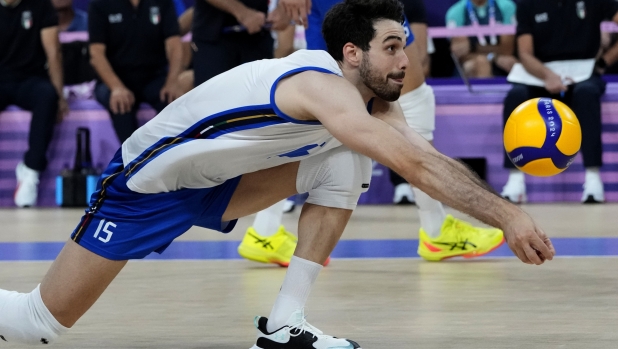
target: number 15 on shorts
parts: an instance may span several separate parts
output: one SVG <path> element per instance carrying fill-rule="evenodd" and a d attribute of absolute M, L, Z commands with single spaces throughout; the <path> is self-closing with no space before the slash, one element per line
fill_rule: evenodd
<path fill-rule="evenodd" d="M 101 242 L 105 243 L 109 242 L 113 234 L 113 232 L 109 230 L 110 228 L 111 227 L 116 229 L 117 225 L 110 221 L 105 222 L 105 218 L 101 220 L 96 231 L 94 235 L 94 238 L 98 238 Z M 102 235 L 101 237 L 100 235 L 105 234 L 105 239 Z"/>

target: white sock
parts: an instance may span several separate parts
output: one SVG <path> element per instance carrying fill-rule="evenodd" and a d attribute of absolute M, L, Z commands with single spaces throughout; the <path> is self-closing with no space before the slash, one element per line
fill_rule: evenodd
<path fill-rule="evenodd" d="M 318 275 L 323 267 L 322 265 L 308 260 L 293 256 L 289 265 L 284 281 L 277 299 L 271 311 L 267 324 L 267 331 L 271 333 L 286 325 L 288 319 L 294 312 L 304 307 L 309 295 Z"/>
<path fill-rule="evenodd" d="M 446 214 L 443 207 L 442 203 L 432 198 L 418 188 L 413 188 L 416 204 L 419 209 L 419 214 L 421 226 L 426 233 L 432 238 L 439 237 L 443 223 L 446 218 Z"/>
<path fill-rule="evenodd" d="M 509 176 L 507 183 L 514 182 L 518 182 L 525 183 L 525 178 L 524 173 L 519 170 L 515 169 L 511 170 L 510 169 Z"/>
<path fill-rule="evenodd" d="M 266 237 L 274 235 L 278 230 L 282 223 L 283 209 L 285 203 L 285 199 L 268 208 L 258 212 L 255 218 L 253 226 L 257 233 L 261 235 Z"/>
<path fill-rule="evenodd" d="M 598 167 L 590 167 L 585 169 L 585 182 L 593 181 L 597 181 L 601 182 L 600 172 Z"/>
<path fill-rule="evenodd" d="M 39 285 L 32 292 L 27 294 L 2 290 L 0 288 L 0 337 L 0 342 L 5 341 L 12 343 L 23 343 L 32 345 L 41 344 L 51 344 L 61 335 L 69 330 L 60 324 L 49 311 L 43 302 L 40 294 Z"/>

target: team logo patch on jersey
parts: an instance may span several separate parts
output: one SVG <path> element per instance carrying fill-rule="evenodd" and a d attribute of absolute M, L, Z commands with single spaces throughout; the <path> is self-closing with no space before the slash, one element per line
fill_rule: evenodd
<path fill-rule="evenodd" d="M 123 19 L 122 13 L 117 13 L 119 14 L 110 14 L 108 17 L 109 23 L 113 23 L 112 24 L 116 23 L 120 23 L 124 20 Z"/>
<path fill-rule="evenodd" d="M 535 17 L 535 22 L 538 23 L 547 22 L 548 20 L 548 13 L 544 12 L 546 13 L 536 14 Z"/>
<path fill-rule="evenodd" d="M 159 7 L 155 7 L 157 6 L 153 7 L 150 7 L 150 17 L 152 24 L 157 25 L 160 23 L 160 18 L 161 20 L 160 14 Z"/>
<path fill-rule="evenodd" d="M 32 15 L 31 11 L 25 11 L 22 13 L 22 17 L 21 21 L 23 28 L 27 30 L 31 28 L 33 24 Z"/>
<path fill-rule="evenodd" d="M 584 1 L 580 1 L 576 3 L 577 9 L 577 14 L 580 19 L 584 19 L 586 16 L 585 2 Z"/>

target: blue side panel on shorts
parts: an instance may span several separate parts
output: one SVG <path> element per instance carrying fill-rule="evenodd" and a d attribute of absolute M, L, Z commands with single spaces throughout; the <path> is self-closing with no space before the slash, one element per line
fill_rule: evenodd
<path fill-rule="evenodd" d="M 120 149 L 97 184 L 97 190 L 92 196 L 89 208 L 71 237 L 77 243 L 94 253 L 108 259 L 115 260 L 140 259 L 153 252 L 161 253 L 176 238 L 195 225 L 223 232 L 228 232 L 234 227 L 235 222 L 222 222 L 221 219 L 238 184 L 240 177 L 233 178 L 216 187 L 199 189 L 185 189 L 169 192 L 153 194 L 142 194 L 131 191 L 126 184 L 127 177 L 123 175 L 122 157 Z"/>

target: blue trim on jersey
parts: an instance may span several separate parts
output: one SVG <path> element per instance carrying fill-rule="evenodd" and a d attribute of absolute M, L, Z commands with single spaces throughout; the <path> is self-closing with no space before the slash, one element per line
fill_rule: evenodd
<path fill-rule="evenodd" d="M 298 120 L 293 118 L 286 114 L 278 108 L 275 102 L 275 94 L 278 83 L 283 79 L 291 75 L 300 73 L 306 71 L 317 71 L 323 73 L 331 74 L 339 76 L 338 74 L 327 69 L 320 67 L 308 66 L 294 69 L 283 74 L 276 79 L 271 88 L 270 98 L 271 106 L 277 115 L 290 122 L 300 124 L 304 124 L 319 125 L 322 123 L 319 121 L 308 121 Z"/>
<path fill-rule="evenodd" d="M 208 122 L 220 117 L 226 116 L 230 119 L 236 118 L 249 111 L 270 111 L 274 112 L 269 104 L 264 105 L 246 106 L 224 111 L 214 114 L 202 119 L 176 137 L 164 137 L 144 151 L 126 166 L 126 177 L 130 178 L 142 168 L 161 154 L 177 146 L 196 139 L 213 139 L 225 134 L 250 129 L 254 129 L 269 126 L 286 122 L 286 120 L 276 118 L 263 122 L 253 124 L 234 126 L 215 132 L 207 137 L 200 138 L 199 130 L 205 127 Z M 198 137 L 194 136 L 196 133 Z"/>
<path fill-rule="evenodd" d="M 251 129 L 255 129 L 274 125 L 283 123 L 280 121 L 266 121 L 268 122 L 264 122 L 256 124 L 247 125 L 239 126 L 224 130 L 214 133 L 210 136 L 202 139 L 214 139 L 222 135 L 227 134 L 232 132 L 236 132 Z"/>

